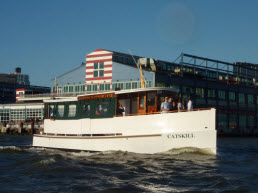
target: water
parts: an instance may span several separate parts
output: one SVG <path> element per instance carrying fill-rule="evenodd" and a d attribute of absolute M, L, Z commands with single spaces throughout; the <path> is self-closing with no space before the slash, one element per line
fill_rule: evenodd
<path fill-rule="evenodd" d="M 31 136 L 6 136 L 0 136 L 0 192 L 90 192 L 114 193 L 123 192 L 129 192 L 127 193 L 139 192 L 223 192 L 227 193 L 258 192 L 258 138 L 223 138 L 218 140 L 218 155 L 216 156 L 203 154 L 194 149 L 181 149 L 160 154 L 151 155 L 139 154 L 115 151 L 95 153 L 81 152 L 67 152 L 56 150 L 52 150 L 41 148 L 30 148 L 24 149 L 17 146 L 30 145 L 32 140 Z"/>

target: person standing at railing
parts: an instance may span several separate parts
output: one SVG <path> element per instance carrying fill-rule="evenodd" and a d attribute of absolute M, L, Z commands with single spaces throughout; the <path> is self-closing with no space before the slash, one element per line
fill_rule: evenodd
<path fill-rule="evenodd" d="M 161 106 L 161 110 L 163 113 L 167 113 L 171 108 L 171 105 L 168 101 L 168 97 L 165 97 L 165 101 L 163 102 L 162 102 Z"/>
<path fill-rule="evenodd" d="M 169 110 L 169 111 L 173 111 L 173 104 L 172 106 L 173 102 L 173 98 L 171 97 L 169 97 L 168 102 L 170 103 Z"/>
<path fill-rule="evenodd" d="M 174 101 L 173 100 L 172 105 L 171 111 L 176 111 L 177 109 L 176 102 Z"/>
<path fill-rule="evenodd" d="M 184 109 L 183 107 L 181 98 L 179 98 L 178 100 L 177 109 L 178 107 L 178 112 L 182 112 L 180 111 Z"/>
<path fill-rule="evenodd" d="M 187 109 L 188 111 L 192 111 L 193 110 L 193 106 L 192 97 L 190 97 L 188 102 L 187 105 Z"/>

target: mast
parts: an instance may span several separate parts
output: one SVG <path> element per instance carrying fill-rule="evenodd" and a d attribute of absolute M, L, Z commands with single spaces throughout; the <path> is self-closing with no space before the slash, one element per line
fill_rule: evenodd
<path fill-rule="evenodd" d="M 140 74 L 141 82 L 141 88 L 145 88 L 145 86 L 144 81 L 145 83 L 143 74 L 142 70 L 142 67 L 143 66 L 139 65 Z"/>
<path fill-rule="evenodd" d="M 131 50 L 129 48 L 129 51 L 136 65 L 140 72 L 141 84 L 141 88 L 145 88 L 145 84 L 143 83 L 145 83 L 145 79 L 143 73 L 141 63 L 140 64 L 139 59 L 137 63 L 133 55 L 132 54 Z"/>
<path fill-rule="evenodd" d="M 55 94 L 57 94 L 57 78 L 55 76 Z"/>

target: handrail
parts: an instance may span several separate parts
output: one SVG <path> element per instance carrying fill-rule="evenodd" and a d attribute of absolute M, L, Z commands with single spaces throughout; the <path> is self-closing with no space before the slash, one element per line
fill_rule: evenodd
<path fill-rule="evenodd" d="M 198 111 L 202 110 L 206 110 L 217 109 L 214 107 L 211 107 L 207 108 L 203 108 L 193 109 L 189 111 L 187 110 L 183 110 L 177 111 L 179 110 L 170 111 L 165 112 L 167 113 L 172 113 L 183 112 Z M 129 114 L 125 114 L 126 117 L 127 116 L 133 116 L 146 115 L 161 114 L 163 114 L 163 112 L 153 112 L 151 113 L 145 113 Z M 112 117 L 123 117 L 124 115 L 115 115 Z"/>

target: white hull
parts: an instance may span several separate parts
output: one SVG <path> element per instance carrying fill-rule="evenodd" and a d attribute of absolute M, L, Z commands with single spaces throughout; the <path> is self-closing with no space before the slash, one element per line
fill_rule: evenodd
<path fill-rule="evenodd" d="M 97 151 L 108 151 L 112 150 L 117 151 L 125 151 L 139 153 L 146 153 L 150 154 L 164 152 L 174 149 L 188 147 L 197 148 L 203 150 L 208 153 L 212 154 L 216 154 L 216 131 L 210 131 L 200 132 L 174 133 L 151 135 L 126 136 L 106 137 L 65 137 L 51 136 L 35 135 L 33 139 L 33 146 L 53 148 L 70 149 L 74 150 Z"/>
<path fill-rule="evenodd" d="M 177 113 L 158 114 L 137 116 L 130 116 L 100 119 L 90 119 L 53 121 L 47 120 L 45 122 L 45 133 L 50 133 L 45 135 L 34 135 L 33 140 L 33 146 L 42 147 L 67 149 L 93 151 L 102 151 L 117 150 L 139 153 L 158 153 L 167 151 L 176 148 L 180 148 L 189 147 L 202 149 L 211 154 L 216 154 L 216 141 L 215 118 L 216 112 L 215 108 L 210 110 L 185 112 Z M 99 136 L 95 134 L 104 134 Z M 82 136 L 84 135 L 92 135 L 90 136 Z M 75 134 L 77 136 L 71 136 Z"/>

